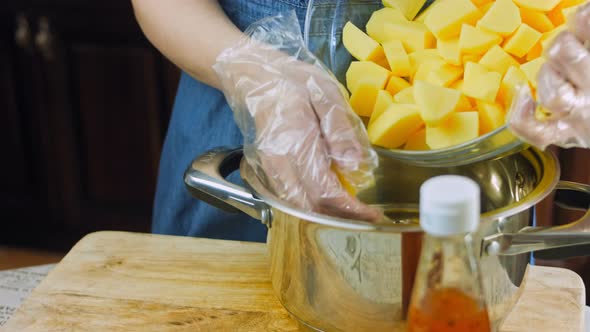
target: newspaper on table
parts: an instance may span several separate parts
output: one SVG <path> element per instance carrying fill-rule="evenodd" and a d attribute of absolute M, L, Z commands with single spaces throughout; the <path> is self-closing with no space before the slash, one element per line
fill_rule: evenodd
<path fill-rule="evenodd" d="M 3 326 L 14 313 L 25 299 L 32 291 L 47 275 L 53 268 L 55 264 L 44 265 L 29 267 L 20 269 L 0 271 L 0 326 Z"/>

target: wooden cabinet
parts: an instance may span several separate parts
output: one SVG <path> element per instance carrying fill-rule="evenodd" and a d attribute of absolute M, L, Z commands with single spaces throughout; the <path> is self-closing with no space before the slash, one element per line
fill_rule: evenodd
<path fill-rule="evenodd" d="M 0 149 L 3 157 L 0 163 L 0 225 L 2 229 L 0 236 L 2 243 L 10 242 L 19 242 L 19 235 L 29 232 L 29 238 L 22 239 L 31 242 L 40 242 L 35 237 L 51 227 L 55 219 L 49 218 L 49 193 L 44 168 L 45 162 L 46 127 L 41 124 L 46 120 L 39 111 L 37 105 L 36 92 L 33 88 L 34 74 L 38 69 L 31 50 L 28 46 L 31 34 L 31 28 L 24 16 L 17 15 L 5 2 L 0 7 L 0 113 L 2 117 L 0 121 Z"/>
<path fill-rule="evenodd" d="M 0 243 L 13 242 L 17 244 L 58 244 L 66 248 L 87 232 L 104 229 L 149 231 L 151 211 L 160 152 L 179 74 L 178 70 L 158 53 L 143 36 L 135 20 L 129 1 L 47 0 L 16 1 L 0 4 L 0 106 L 4 115 L 0 125 L 0 142 L 4 157 L 0 167 L 0 221 L 4 230 L 0 233 Z"/>

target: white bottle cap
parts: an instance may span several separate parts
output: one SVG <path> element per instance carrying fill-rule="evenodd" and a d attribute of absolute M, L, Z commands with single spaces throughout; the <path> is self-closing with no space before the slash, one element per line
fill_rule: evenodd
<path fill-rule="evenodd" d="M 480 218 L 480 190 L 478 184 L 472 180 L 466 177 L 451 175 L 445 175 L 432 178 L 423 183 L 420 190 L 420 224 L 424 231 L 435 236 L 444 236 L 462 233 L 468 233 L 473 232 L 477 229 Z"/>

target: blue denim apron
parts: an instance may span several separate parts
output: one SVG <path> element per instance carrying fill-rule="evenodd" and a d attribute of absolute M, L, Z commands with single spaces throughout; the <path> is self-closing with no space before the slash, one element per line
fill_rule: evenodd
<path fill-rule="evenodd" d="M 186 168 L 194 158 L 210 149 L 221 146 L 233 146 L 242 144 L 242 136 L 233 119 L 233 114 L 221 92 L 198 81 L 183 72 L 181 77 L 174 106 L 162 152 L 153 214 L 152 231 L 159 234 L 177 235 L 248 241 L 264 242 L 266 238 L 266 226 L 244 214 L 229 214 L 190 196 L 183 183 L 183 174 Z M 220 3 L 229 18 L 242 30 L 257 20 L 291 10 L 295 10 L 303 32 L 308 0 L 221 0 Z M 310 36 L 308 42 L 314 52 L 321 55 L 321 60 L 330 61 L 326 49 L 313 49 L 316 46 L 325 48 L 325 40 L 330 33 L 334 16 L 334 8 L 348 2 L 343 0 L 314 0 L 318 5 L 314 17 L 326 18 L 313 21 L 315 34 Z M 362 7 L 379 4 L 379 0 L 369 1 L 358 1 Z M 240 184 L 239 175 L 234 173 L 227 179 Z M 328 66 L 341 67 L 345 60 Z M 321 15 L 324 10 L 327 15 Z"/>

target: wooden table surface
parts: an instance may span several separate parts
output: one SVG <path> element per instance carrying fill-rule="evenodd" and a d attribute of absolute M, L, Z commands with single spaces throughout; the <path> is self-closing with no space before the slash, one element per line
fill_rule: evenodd
<path fill-rule="evenodd" d="M 173 331 L 296 331 L 298 326 L 273 295 L 268 270 L 265 245 L 261 244 L 116 232 L 102 232 L 89 235 L 79 242 L 37 288 L 1 331 Z M 578 275 L 568 270 L 552 268 L 534 267 L 530 269 L 522 297 L 502 328 L 503 332 L 522 331 L 583 331 L 584 287 Z"/>

